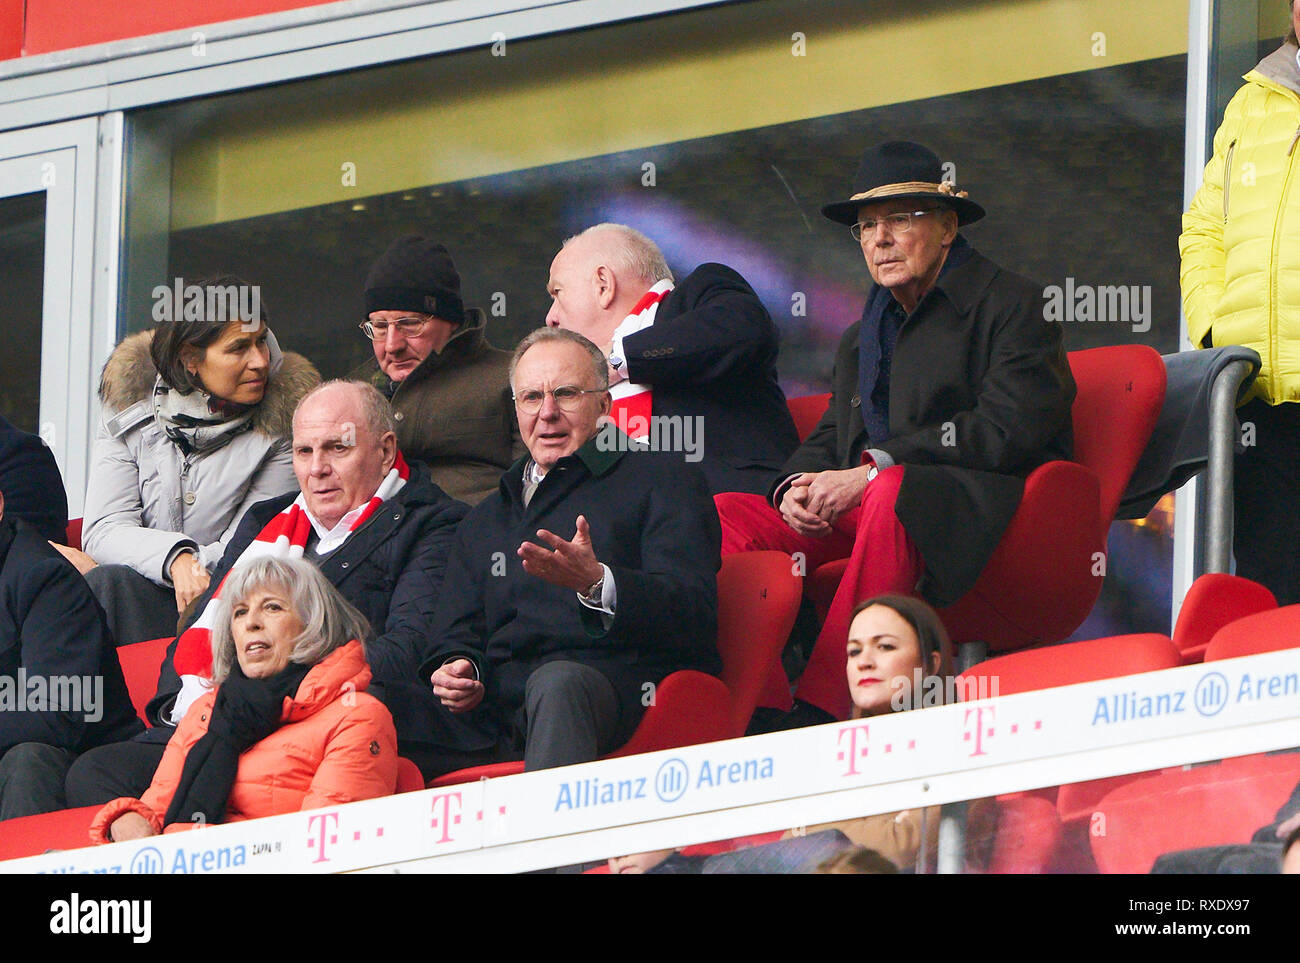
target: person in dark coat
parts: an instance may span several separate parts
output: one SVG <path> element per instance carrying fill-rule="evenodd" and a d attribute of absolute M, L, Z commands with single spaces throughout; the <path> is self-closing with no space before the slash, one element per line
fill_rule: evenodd
<path fill-rule="evenodd" d="M 454 498 L 473 505 L 495 491 L 499 476 L 523 453 L 508 389 L 509 352 L 491 346 L 485 335 L 486 318 L 483 310 L 462 305 L 459 275 L 445 246 L 415 234 L 397 239 L 371 267 L 366 278 L 364 295 L 367 318 L 360 326 L 371 342 L 376 356 L 354 375 L 372 384 L 391 400 L 399 445 L 407 459 L 426 462 L 434 482 Z"/>
<path fill-rule="evenodd" d="M 445 716 L 417 669 L 432 632 L 446 562 L 456 528 L 468 509 L 431 482 L 426 466 L 413 461 L 407 482 L 351 532 L 346 527 L 351 512 L 369 504 L 393 462 L 389 456 L 396 452 L 389 409 L 373 387 L 357 382 L 330 382 L 302 399 L 294 419 L 295 469 L 313 521 L 303 553 L 369 621 L 377 636 L 365 646 L 373 677 L 368 691 L 386 704 L 395 721 L 401 754 L 425 769 L 433 752 L 428 736 Z M 178 719 L 183 685 L 175 661 L 179 636 L 170 646 L 161 670 L 157 693 L 145 709 L 151 728 L 132 742 L 106 747 L 82 758 L 69 774 L 67 787 L 70 806 L 98 805 L 123 796 L 137 797 L 147 788 Z M 296 492 L 254 504 L 229 543 L 206 591 L 186 619 L 185 628 L 194 625 L 226 574 L 272 521 L 295 500 Z M 374 450 L 366 466 L 330 465 L 330 446 L 338 441 L 340 452 Z M 355 445 L 344 444 L 349 425 L 353 426 Z"/>
<path fill-rule="evenodd" d="M 599 224 L 566 241 L 552 262 L 547 290 L 553 301 L 546 324 L 578 332 L 599 346 L 607 357 L 615 423 L 634 439 L 644 440 L 652 450 L 679 452 L 679 458 L 700 464 L 712 492 L 764 492 L 771 476 L 798 446 L 798 435 L 776 376 L 780 333 L 753 289 L 735 270 L 717 263 L 702 264 L 676 285 L 661 251 L 649 238 L 625 225 Z"/>
<path fill-rule="evenodd" d="M 5 495 L 0 491 L 0 820 L 64 809 L 64 778 L 76 755 L 94 746 L 129 738 L 143 728 L 133 709 L 102 610 L 77 570 L 49 545 L 43 533 L 5 514 Z"/>
<path fill-rule="evenodd" d="M 1059 324 L 1044 320 L 1042 287 L 1001 268 L 971 248 L 957 229 L 982 217 L 983 209 L 943 180 L 940 159 L 922 145 L 892 141 L 865 152 L 850 200 L 823 206 L 826 217 L 852 227 L 873 279 L 862 318 L 847 330 L 836 353 L 832 401 L 823 419 L 770 485 L 767 497 L 719 495 L 724 553 L 772 548 L 799 554 L 809 570 L 846 555 L 851 559 L 796 694 L 812 719 L 845 718 L 849 707 L 839 676 L 848 615 L 860 599 L 883 593 L 920 594 L 938 608 L 953 603 L 974 585 L 1020 503 L 1025 475 L 1045 461 L 1072 457 L 1071 408 L 1075 392 Z"/>
<path fill-rule="evenodd" d="M 533 770 L 590 761 L 628 741 L 661 679 L 680 668 L 716 673 L 721 667 L 716 645 L 720 529 L 702 472 L 670 455 L 631 448 L 616 427 L 599 421 L 609 409 L 604 356 L 594 344 L 570 331 L 542 328 L 528 335 L 516 349 L 511 377 L 522 435 L 530 453 L 502 478 L 498 493 L 473 509 L 461 526 L 449 562 L 433 645 L 422 666 L 435 692 L 462 728 L 447 748 L 460 752 L 478 750 L 503 760 L 522 750 L 526 768 Z M 465 761 L 449 751 L 447 769 Z"/>
<path fill-rule="evenodd" d="M 68 518 L 67 499 L 61 476 L 53 454 L 40 437 L 18 429 L 0 416 L 0 492 L 6 493 L 11 518 L 22 520 L 40 532 L 43 537 L 58 544 L 65 544 Z"/>

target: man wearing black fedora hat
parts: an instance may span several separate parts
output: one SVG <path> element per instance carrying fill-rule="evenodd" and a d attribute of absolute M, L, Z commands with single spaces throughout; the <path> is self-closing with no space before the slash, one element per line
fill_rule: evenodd
<path fill-rule="evenodd" d="M 973 249 L 957 230 L 984 217 L 984 209 L 945 179 L 939 157 L 919 144 L 892 141 L 865 151 L 848 199 L 822 207 L 825 217 L 849 227 L 862 252 L 873 281 L 861 319 L 845 332 L 836 354 L 831 405 L 819 425 L 787 462 L 764 498 L 744 495 L 718 495 L 724 553 L 763 549 L 802 553 L 809 571 L 838 557 L 850 560 L 796 694 L 808 721 L 847 717 L 849 701 L 844 682 L 843 651 L 851 609 L 862 599 L 884 593 L 920 594 L 936 606 L 952 604 L 973 586 L 1019 505 L 1025 475 L 1042 462 L 1072 456 L 1071 409 L 1075 391 L 1059 324 L 1044 320 L 1042 287 L 1002 269 Z"/>
<path fill-rule="evenodd" d="M 481 309 L 464 307 L 460 291 L 460 277 L 445 246 L 414 234 L 396 239 L 370 269 L 365 282 L 366 319 L 359 326 L 373 345 L 376 360 L 352 376 L 372 383 L 389 398 L 398 427 L 398 443 L 406 458 L 427 463 L 434 482 L 454 498 L 474 504 L 496 490 L 500 476 L 523 452 L 508 383 L 510 353 L 493 347 L 485 338 L 485 315 Z"/>

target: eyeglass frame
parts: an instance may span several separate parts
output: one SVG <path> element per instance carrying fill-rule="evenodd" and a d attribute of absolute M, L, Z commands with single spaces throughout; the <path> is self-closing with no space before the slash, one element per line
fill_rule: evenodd
<path fill-rule="evenodd" d="M 418 337 L 435 318 L 431 316 L 410 315 L 393 321 L 382 321 L 381 324 L 392 325 L 398 325 L 398 329 L 405 338 Z M 371 342 L 382 342 L 387 340 L 387 329 L 383 337 L 376 337 L 374 333 L 374 322 L 368 319 L 357 324 L 358 326 Z M 401 326 L 403 321 L 418 320 L 420 325 L 410 332 L 402 331 Z"/>
<path fill-rule="evenodd" d="M 536 410 L 529 410 L 516 392 L 512 391 L 512 399 L 516 407 L 528 414 L 535 414 L 541 411 L 547 395 L 550 395 L 560 409 L 567 412 L 577 411 L 580 405 L 582 396 L 587 394 L 608 392 L 609 388 L 583 389 L 575 385 L 561 385 L 551 389 L 531 388 L 525 391 L 541 391 L 541 397 L 537 404 Z M 572 407 L 567 407 L 554 392 L 567 389 L 578 392 Z"/>
<path fill-rule="evenodd" d="M 902 215 L 908 218 L 906 227 L 894 228 L 889 228 L 890 235 L 910 232 L 913 226 L 912 219 L 938 212 L 950 210 L 951 208 L 943 206 L 915 211 L 895 212 L 871 219 L 876 222 L 868 233 L 863 228 L 863 221 L 860 220 L 849 226 L 849 230 L 855 241 L 861 244 L 863 235 L 874 236 L 877 224 L 887 222 L 888 218 Z"/>

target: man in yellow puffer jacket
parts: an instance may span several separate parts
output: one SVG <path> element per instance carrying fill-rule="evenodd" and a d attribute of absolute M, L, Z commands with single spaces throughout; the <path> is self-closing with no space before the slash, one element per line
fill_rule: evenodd
<path fill-rule="evenodd" d="M 1240 413 L 1246 449 L 1235 464 L 1236 525 L 1234 543 L 1238 574 L 1266 584 L 1283 604 L 1300 602 L 1300 399 L 1300 182 L 1300 120 L 1300 51 L 1296 38 L 1300 7 L 1292 0 L 1292 28 L 1285 44 L 1258 64 L 1228 105 L 1202 184 L 1183 219 L 1181 285 L 1189 337 L 1194 346 L 1244 345 L 1258 351 L 1263 366 Z"/>

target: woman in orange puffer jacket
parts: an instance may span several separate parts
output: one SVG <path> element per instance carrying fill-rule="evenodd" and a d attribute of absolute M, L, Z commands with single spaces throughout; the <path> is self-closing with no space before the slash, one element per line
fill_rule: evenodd
<path fill-rule="evenodd" d="M 299 560 L 265 556 L 238 563 L 221 587 L 213 638 L 213 678 L 219 686 L 195 701 L 173 735 L 150 786 L 140 799 L 121 798 L 104 805 L 90 829 L 95 843 L 127 840 L 207 824 L 268 816 L 391 794 L 396 788 L 398 757 L 393 719 L 381 702 L 363 691 L 372 677 L 360 642 L 370 631 L 365 619 L 343 599 L 313 565 Z"/>

